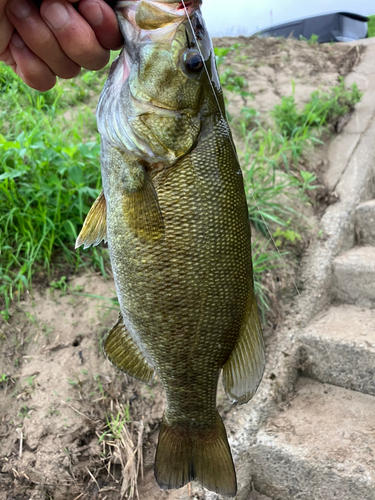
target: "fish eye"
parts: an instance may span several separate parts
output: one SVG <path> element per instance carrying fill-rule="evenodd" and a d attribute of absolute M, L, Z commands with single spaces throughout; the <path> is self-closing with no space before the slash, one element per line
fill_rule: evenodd
<path fill-rule="evenodd" d="M 199 73 L 202 69 L 204 65 L 203 60 L 199 52 L 195 51 L 187 51 L 184 56 L 184 60 L 185 66 L 188 72 L 191 73 Z"/>

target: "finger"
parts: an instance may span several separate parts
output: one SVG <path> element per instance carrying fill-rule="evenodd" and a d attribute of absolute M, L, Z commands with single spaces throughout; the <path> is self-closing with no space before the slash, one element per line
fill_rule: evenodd
<path fill-rule="evenodd" d="M 98 41 L 94 32 L 90 26 L 82 16 L 76 11 L 72 5 L 65 0 L 45 0 L 41 7 L 41 15 L 54 34 L 64 52 L 68 57 L 79 65 L 87 69 L 94 70 L 100 69 L 106 65 L 109 60 L 109 51 L 102 47 Z"/>
<path fill-rule="evenodd" d="M 5 11 L 6 1 L 8 0 L 0 0 L 0 55 L 4 53 L 8 46 L 11 37 L 14 30 L 14 27 L 6 15 Z"/>
<path fill-rule="evenodd" d="M 51 71 L 47 64 L 45 63 L 28 48 L 19 35 L 16 32 L 12 37 L 9 46 L 11 54 L 14 60 L 13 69 L 22 79 L 27 85 L 37 90 L 44 92 L 52 88 L 56 82 L 56 76 Z"/>
<path fill-rule="evenodd" d="M 7 9 L 7 13 L 15 27 L 18 33 L 32 52 L 33 52 L 50 67 L 53 73 L 63 78 L 71 78 L 77 75 L 81 68 L 65 54 L 54 35 L 40 15 L 39 10 L 35 4 L 28 0 L 10 0 Z"/>
<path fill-rule="evenodd" d="M 98 41 L 104 47 L 111 50 L 118 50 L 123 44 L 123 39 L 119 29 L 117 19 L 114 10 L 106 3 L 102 0 L 81 0 L 79 4 L 79 12 L 86 20 L 94 31 Z"/>
<path fill-rule="evenodd" d="M 15 65 L 15 62 L 12 55 L 10 50 L 9 45 L 8 45 L 7 49 L 1 54 L 0 55 L 0 61 L 4 62 L 6 65 L 11 66 Z"/>

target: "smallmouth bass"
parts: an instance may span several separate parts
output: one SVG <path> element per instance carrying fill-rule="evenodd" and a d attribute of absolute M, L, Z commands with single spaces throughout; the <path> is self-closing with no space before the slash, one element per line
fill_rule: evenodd
<path fill-rule="evenodd" d="M 253 286 L 250 227 L 242 174 L 225 114 L 224 100 L 217 72 L 212 44 L 200 11 L 201 0 L 180 1 L 130 0 L 117 2 L 116 11 L 125 42 L 122 52 L 113 64 L 98 105 L 97 116 L 102 148 L 101 157 L 103 190 L 89 212 L 76 244 L 86 247 L 107 241 L 121 312 L 118 321 L 106 337 L 104 349 L 109 360 L 122 371 L 143 382 L 150 382 L 156 372 L 166 392 L 167 402 L 161 426 L 155 461 L 155 477 L 161 488 L 178 488 L 197 478 L 205 488 L 226 496 L 235 496 L 237 487 L 234 466 L 223 422 L 216 409 L 216 395 L 219 376 L 222 369 L 224 389 L 232 402 L 246 403 L 254 394 L 261 380 L 264 367 L 264 347 Z"/>

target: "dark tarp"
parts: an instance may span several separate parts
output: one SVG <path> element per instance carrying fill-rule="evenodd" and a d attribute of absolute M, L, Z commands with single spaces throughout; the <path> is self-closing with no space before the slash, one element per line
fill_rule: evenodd
<path fill-rule="evenodd" d="M 368 29 L 368 18 L 357 14 L 342 12 L 337 13 L 327 14 L 297 20 L 265 29 L 258 33 L 259 36 L 289 37 L 310 39 L 312 35 L 318 35 L 318 43 L 351 41 L 367 37 Z"/>

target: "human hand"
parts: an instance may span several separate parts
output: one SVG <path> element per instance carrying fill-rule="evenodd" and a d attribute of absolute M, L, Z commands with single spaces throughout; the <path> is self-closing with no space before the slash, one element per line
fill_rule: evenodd
<path fill-rule="evenodd" d="M 55 85 L 57 76 L 68 79 L 77 75 L 82 67 L 91 70 L 99 70 L 109 62 L 110 50 L 121 48 L 122 40 L 115 14 L 109 5 L 102 0 L 79 0 L 78 11 L 71 5 L 78 0 L 43 0 L 39 9 L 33 0 L 0 0 L 0 60 L 11 66 L 14 72 L 18 74 L 27 85 L 40 91 L 47 91 Z"/>

